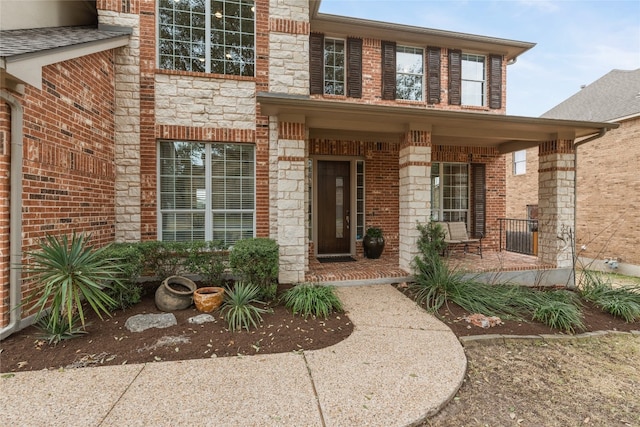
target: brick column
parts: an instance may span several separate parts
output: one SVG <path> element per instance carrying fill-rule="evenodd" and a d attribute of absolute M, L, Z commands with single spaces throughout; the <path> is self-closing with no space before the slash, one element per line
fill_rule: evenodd
<path fill-rule="evenodd" d="M 280 247 L 279 278 L 280 283 L 298 283 L 304 281 L 305 273 L 308 266 L 308 250 L 305 201 L 305 194 L 307 186 L 305 169 L 306 161 L 306 129 L 304 123 L 294 123 L 280 122 L 278 126 L 277 143 L 277 200 L 276 204 L 277 220 L 277 234 L 276 239 Z"/>
<path fill-rule="evenodd" d="M 411 272 L 411 262 L 417 254 L 417 241 L 419 234 L 416 227 L 418 222 L 425 223 L 430 219 L 430 205 L 431 191 L 430 186 L 431 164 L 431 131 L 411 130 L 405 134 L 404 139 L 400 147 L 399 162 L 399 267 L 408 272 Z"/>
<path fill-rule="evenodd" d="M 572 242 L 571 238 L 575 238 L 575 210 L 575 153 L 572 139 L 557 139 L 559 140 L 543 142 L 539 147 L 539 247 L 539 257 L 542 262 L 561 268 L 572 267 Z"/>

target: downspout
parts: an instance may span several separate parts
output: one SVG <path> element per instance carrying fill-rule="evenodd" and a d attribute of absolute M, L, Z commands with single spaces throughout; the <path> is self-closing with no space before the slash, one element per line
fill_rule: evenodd
<path fill-rule="evenodd" d="M 10 161 L 10 234 L 9 297 L 9 308 L 10 320 L 8 325 L 0 330 L 0 341 L 20 329 L 21 317 L 21 274 L 22 252 L 22 200 L 23 132 L 22 128 L 23 116 L 23 110 L 18 100 L 5 90 L 0 90 L 0 99 L 4 100 L 10 107 L 11 118 L 10 127 L 11 136 Z"/>

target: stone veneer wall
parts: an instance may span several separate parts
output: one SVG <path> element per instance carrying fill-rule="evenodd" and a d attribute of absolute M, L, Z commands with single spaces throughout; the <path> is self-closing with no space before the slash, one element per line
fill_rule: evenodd
<path fill-rule="evenodd" d="M 304 123 L 290 123 L 280 122 L 278 126 L 277 159 L 278 170 L 277 189 L 277 240 L 280 250 L 280 264 L 279 279 L 280 283 L 296 283 L 304 281 L 305 273 L 308 266 L 307 238 L 306 191 L 308 183 L 306 170 L 307 146 L 306 141 L 307 137 Z"/>
<path fill-rule="evenodd" d="M 575 160 L 573 140 L 559 140 L 546 142 L 540 145 L 539 177 L 539 257 L 543 263 L 553 265 L 559 268 L 572 267 L 572 240 L 575 236 L 574 222 L 575 190 L 574 184 L 575 176 Z"/>
<path fill-rule="evenodd" d="M 116 98 L 115 121 L 115 160 L 116 168 L 115 191 L 116 214 L 115 239 L 119 242 L 138 242 L 141 237 L 141 183 L 140 164 L 141 160 L 140 145 L 140 24 L 138 15 L 113 11 L 99 10 L 99 20 L 100 24 L 128 27 L 134 29 L 128 46 L 118 49 L 115 56 L 115 94 Z"/>
<path fill-rule="evenodd" d="M 417 244 L 419 233 L 416 227 L 417 223 L 423 224 L 429 221 L 431 205 L 431 190 L 430 186 L 431 168 L 431 133 L 427 131 L 410 131 L 405 134 L 405 141 L 401 144 L 399 156 L 399 267 L 407 271 L 411 271 L 411 262 L 418 253 Z"/>

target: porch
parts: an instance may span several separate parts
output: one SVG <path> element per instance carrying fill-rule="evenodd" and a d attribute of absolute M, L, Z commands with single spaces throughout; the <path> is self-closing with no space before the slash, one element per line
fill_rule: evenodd
<path fill-rule="evenodd" d="M 377 259 L 369 259 L 358 256 L 353 262 L 329 262 L 321 263 L 316 257 L 309 257 L 309 270 L 304 277 L 307 282 L 319 282 L 346 285 L 351 284 L 394 283 L 411 280 L 412 272 L 399 268 L 398 256 L 388 255 Z M 461 269 L 470 273 L 490 273 L 495 276 L 501 272 L 529 272 L 537 274 L 538 272 L 552 270 L 553 266 L 543 264 L 537 257 L 504 251 L 485 251 L 482 258 L 476 255 L 453 252 L 446 260 L 451 268 Z"/>

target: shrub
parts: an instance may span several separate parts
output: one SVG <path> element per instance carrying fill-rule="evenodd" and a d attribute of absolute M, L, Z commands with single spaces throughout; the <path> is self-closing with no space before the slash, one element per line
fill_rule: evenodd
<path fill-rule="evenodd" d="M 532 319 L 543 323 L 551 328 L 561 330 L 566 332 L 573 333 L 577 330 L 584 330 L 584 324 L 582 321 L 582 315 L 577 305 L 569 302 L 556 299 L 551 299 L 541 303 L 535 308 L 532 315 Z M 558 292 L 553 290 L 551 293 Z"/>
<path fill-rule="evenodd" d="M 342 303 L 335 293 L 335 288 L 332 286 L 323 286 L 315 284 L 300 284 L 288 290 L 283 294 L 282 299 L 286 307 L 292 310 L 293 314 L 300 314 L 306 319 L 309 315 L 326 318 L 331 312 L 335 311 L 342 312 Z"/>
<path fill-rule="evenodd" d="M 74 338 L 80 335 L 87 333 L 81 325 L 77 325 L 80 321 L 79 315 L 74 313 L 71 324 L 60 318 L 56 321 L 52 321 L 51 317 L 53 312 L 48 313 L 43 313 L 36 322 L 36 328 L 42 332 L 38 337 L 46 340 L 49 345 L 57 345 L 60 341 Z"/>
<path fill-rule="evenodd" d="M 29 278 L 40 286 L 25 300 L 25 304 L 38 297 L 36 303 L 30 308 L 37 309 L 37 316 L 41 317 L 49 304 L 51 312 L 46 321 L 47 331 L 60 331 L 60 322 L 67 322 L 69 331 L 75 329 L 74 322 L 76 314 L 84 329 L 85 319 L 82 303 L 83 298 L 101 319 L 103 313 L 109 314 L 109 309 L 115 305 L 115 301 L 107 294 L 106 289 L 122 286 L 119 277 L 120 273 L 117 260 L 104 257 L 105 248 L 95 249 L 87 244 L 87 238 L 82 234 L 72 234 L 71 242 L 65 234 L 60 238 L 49 235 L 40 242 L 40 250 L 28 253 L 34 262 L 24 269 L 26 273 L 33 275 Z"/>
<path fill-rule="evenodd" d="M 234 274 L 238 276 L 246 282 L 254 284 L 259 286 L 264 297 L 274 299 L 278 274 L 279 252 L 279 248 L 277 244 L 273 239 L 263 238 L 252 238 L 238 241 L 229 254 L 229 258 L 230 266 Z"/>
<path fill-rule="evenodd" d="M 418 250 L 423 254 L 433 254 L 438 255 L 442 253 L 446 246 L 444 242 L 445 237 L 445 233 L 441 225 L 433 221 L 431 221 L 425 225 L 423 224 L 418 224 L 417 228 L 420 234 L 417 244 L 418 246 Z"/>
<path fill-rule="evenodd" d="M 231 332 L 243 328 L 249 330 L 250 325 L 257 327 L 258 323 L 262 322 L 262 314 L 270 311 L 257 307 L 253 304 L 265 304 L 257 299 L 260 292 L 259 286 L 252 284 L 248 284 L 237 282 L 231 290 L 226 290 L 225 299 L 221 310 Z"/>
<path fill-rule="evenodd" d="M 221 242 L 194 242 L 192 246 L 186 261 L 186 269 L 190 272 L 199 275 L 206 286 L 215 286 L 221 283 L 224 275 L 225 269 L 226 252 L 224 246 Z"/>
<path fill-rule="evenodd" d="M 591 271 L 584 271 L 584 273 L 579 291 L 581 296 L 586 300 L 591 302 L 605 311 L 628 322 L 632 322 L 640 320 L 640 286 L 634 286 L 614 288 L 609 280 L 598 274 Z"/>
<path fill-rule="evenodd" d="M 112 309 L 118 308 L 124 310 L 140 302 L 142 294 L 142 286 L 136 282 L 142 273 L 143 265 L 143 258 L 138 244 L 121 243 L 118 243 L 107 246 L 101 255 L 106 259 L 111 260 L 117 260 L 119 268 L 118 276 L 123 285 L 106 289 L 106 293 L 116 302 Z"/>
<path fill-rule="evenodd" d="M 170 276 L 177 275 L 183 270 L 193 242 L 182 242 L 170 241 L 166 242 L 158 241 L 148 241 L 138 244 L 138 250 L 140 251 L 143 261 L 143 272 L 155 275 L 159 280 L 163 280 Z"/>

